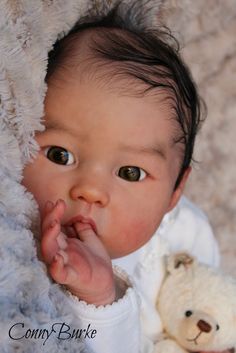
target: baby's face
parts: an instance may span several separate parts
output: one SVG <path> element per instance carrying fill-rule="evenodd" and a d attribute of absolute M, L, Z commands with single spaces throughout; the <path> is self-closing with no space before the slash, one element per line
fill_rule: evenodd
<path fill-rule="evenodd" d="M 173 141 L 175 127 L 170 115 L 170 109 L 160 98 L 148 96 L 144 97 L 129 96 L 100 85 L 95 81 L 77 80 L 70 80 L 49 84 L 45 105 L 45 132 L 36 134 L 36 138 L 41 148 L 36 160 L 25 168 L 23 184 L 32 192 L 38 203 L 41 213 L 47 200 L 55 202 L 59 199 L 63 199 L 67 206 L 62 222 L 63 225 L 75 217 L 87 220 L 95 225 L 96 232 L 108 251 L 111 258 L 122 257 L 136 250 L 149 240 L 159 225 L 163 217 L 176 203 L 181 193 L 183 182 L 177 190 L 173 191 L 180 166 L 180 154 Z"/>

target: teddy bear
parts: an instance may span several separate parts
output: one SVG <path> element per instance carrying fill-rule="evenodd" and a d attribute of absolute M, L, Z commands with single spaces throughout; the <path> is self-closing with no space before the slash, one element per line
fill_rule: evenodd
<path fill-rule="evenodd" d="M 221 273 L 217 270 L 199 262 L 192 256 L 187 253 L 176 253 L 168 256 L 166 260 L 166 276 L 162 284 L 157 300 L 156 306 L 162 320 L 164 329 L 163 337 L 157 342 L 155 353 L 188 353 L 186 352 L 231 353 L 236 352 L 236 281 L 232 278 Z"/>

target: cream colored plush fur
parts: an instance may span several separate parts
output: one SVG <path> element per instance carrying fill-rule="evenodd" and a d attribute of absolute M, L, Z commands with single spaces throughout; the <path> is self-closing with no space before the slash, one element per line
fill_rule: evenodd
<path fill-rule="evenodd" d="M 187 254 L 177 254 L 169 256 L 167 263 L 167 274 L 158 297 L 157 308 L 162 319 L 166 337 L 158 343 L 155 353 L 176 353 L 197 352 L 201 351 L 218 352 L 232 349 L 236 347 L 236 281 L 230 277 L 218 272 L 214 269 L 199 263 L 191 256 Z"/>

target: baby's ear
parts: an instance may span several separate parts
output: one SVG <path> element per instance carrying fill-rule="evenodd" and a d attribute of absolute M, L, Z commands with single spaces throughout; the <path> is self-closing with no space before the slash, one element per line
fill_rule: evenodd
<path fill-rule="evenodd" d="M 180 181 L 177 187 L 173 192 L 171 198 L 168 209 L 167 211 L 170 212 L 177 204 L 183 193 L 184 189 L 186 183 L 190 173 L 191 173 L 191 167 L 188 167 L 184 172 Z"/>
<path fill-rule="evenodd" d="M 176 253 L 169 255 L 167 258 L 167 271 L 170 273 L 172 273 L 179 270 L 185 270 L 189 269 L 189 267 L 193 265 L 195 261 L 195 258 L 191 255 L 187 253 Z"/>

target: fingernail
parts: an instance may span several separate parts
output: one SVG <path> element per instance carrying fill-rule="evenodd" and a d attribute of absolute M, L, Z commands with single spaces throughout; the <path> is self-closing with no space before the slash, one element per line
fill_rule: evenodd
<path fill-rule="evenodd" d="M 57 254 L 61 255 L 63 257 L 64 263 L 65 264 L 69 263 L 68 262 L 68 256 L 66 252 L 62 250 L 59 250 Z"/>
<path fill-rule="evenodd" d="M 59 247 L 60 249 L 64 250 L 66 249 L 68 245 L 66 240 L 66 236 L 62 233 L 60 233 L 56 239 Z"/>
<path fill-rule="evenodd" d="M 52 210 L 54 205 L 53 204 L 52 202 L 48 200 L 45 205 L 45 211 L 48 212 Z"/>

